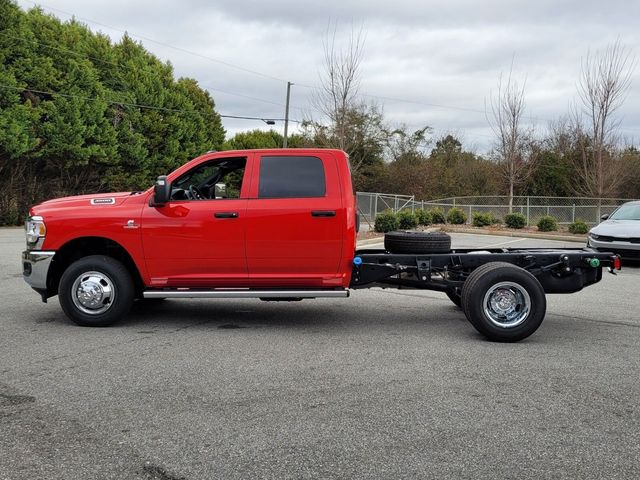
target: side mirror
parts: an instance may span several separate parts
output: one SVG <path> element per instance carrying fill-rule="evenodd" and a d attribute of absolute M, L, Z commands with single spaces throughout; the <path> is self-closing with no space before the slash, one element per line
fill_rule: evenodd
<path fill-rule="evenodd" d="M 601 216 L 601 220 L 603 221 L 608 219 L 609 218 L 609 214 L 605 214 Z"/>
<path fill-rule="evenodd" d="M 159 176 L 156 181 L 154 188 L 153 206 L 160 207 L 169 202 L 171 195 L 171 182 L 167 180 L 167 176 Z"/>

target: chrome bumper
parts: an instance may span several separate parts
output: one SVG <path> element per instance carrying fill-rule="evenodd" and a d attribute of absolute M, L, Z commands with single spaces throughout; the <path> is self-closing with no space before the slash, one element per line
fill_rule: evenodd
<path fill-rule="evenodd" d="M 41 292 L 47 290 L 47 278 L 50 265 L 54 255 L 55 255 L 55 251 L 24 251 L 22 255 L 23 277 L 26 282 L 34 289 Z"/>

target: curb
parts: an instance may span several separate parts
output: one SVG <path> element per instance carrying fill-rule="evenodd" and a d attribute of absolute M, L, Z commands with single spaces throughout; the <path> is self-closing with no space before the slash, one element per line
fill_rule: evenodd
<path fill-rule="evenodd" d="M 384 242 L 384 236 L 380 236 L 380 237 L 373 238 L 357 241 L 356 246 L 358 247 L 376 244 Z"/>
<path fill-rule="evenodd" d="M 561 241 L 580 243 L 586 242 L 587 237 L 585 236 L 580 237 L 563 235 L 557 235 L 541 234 L 525 232 L 486 231 L 484 230 L 462 229 L 451 229 L 453 230 L 443 229 L 442 231 L 449 233 L 459 233 L 468 234 L 485 235 L 498 236 L 511 237 L 526 238 Z"/>

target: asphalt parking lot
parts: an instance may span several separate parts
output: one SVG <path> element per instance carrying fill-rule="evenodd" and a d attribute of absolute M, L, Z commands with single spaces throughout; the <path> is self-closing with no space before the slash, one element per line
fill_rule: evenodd
<path fill-rule="evenodd" d="M 128 320 L 113 328 L 95 329 L 76 327 L 65 318 L 55 297 L 44 305 L 22 280 L 19 257 L 24 241 L 21 229 L 0 229 L 0 479 L 117 479 L 382 478 L 640 478 L 640 267 L 628 268 L 575 295 L 549 297 L 547 318 L 533 336 L 518 344 L 493 344 L 480 337 L 442 293 L 367 289 L 354 292 L 350 299 L 322 299 L 292 303 L 267 303 L 256 300 L 172 300 L 152 309 L 135 306 Z M 552 246 L 548 241 L 454 234 L 455 246 Z"/>

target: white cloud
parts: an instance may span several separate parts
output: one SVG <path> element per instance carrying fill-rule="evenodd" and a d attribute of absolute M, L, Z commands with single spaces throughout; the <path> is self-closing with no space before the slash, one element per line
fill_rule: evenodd
<path fill-rule="evenodd" d="M 521 79 L 526 78 L 528 114 L 540 125 L 565 113 L 570 102 L 574 100 L 581 59 L 588 51 L 602 47 L 618 38 L 640 56 L 640 35 L 637 30 L 640 2 L 552 1 L 422 1 L 418 0 L 302 2 L 298 0 L 215 1 L 193 0 L 156 2 L 149 0 L 132 2 L 125 0 L 46 0 L 42 8 L 63 19 L 70 18 L 60 11 L 74 13 L 81 21 L 118 39 L 123 33 L 103 26 L 110 25 L 144 37 L 298 84 L 317 84 L 322 60 L 322 38 L 329 22 L 335 22 L 345 34 L 352 24 L 364 26 L 367 37 L 362 72 L 362 93 L 412 100 L 416 103 L 378 99 L 391 123 L 415 126 L 430 125 L 438 132 L 459 131 L 468 143 L 486 150 L 491 140 L 484 113 L 418 104 L 433 104 L 481 110 L 501 72 L 507 72 L 514 58 L 514 73 Z M 177 75 L 193 77 L 210 90 L 222 114 L 277 118 L 283 117 L 286 84 L 146 40 L 141 40 L 150 51 L 173 64 Z M 640 69 L 635 70 L 632 89 L 621 112 L 623 134 L 640 138 Z M 292 118 L 300 118 L 303 110 L 311 110 L 311 90 L 296 84 L 292 91 Z M 239 130 L 268 127 L 260 122 L 225 120 L 224 124 L 230 135 Z M 22 0 L 18 3 L 24 8 L 31 8 L 33 3 Z M 266 100 L 258 101 L 224 92 L 230 92 Z"/>

